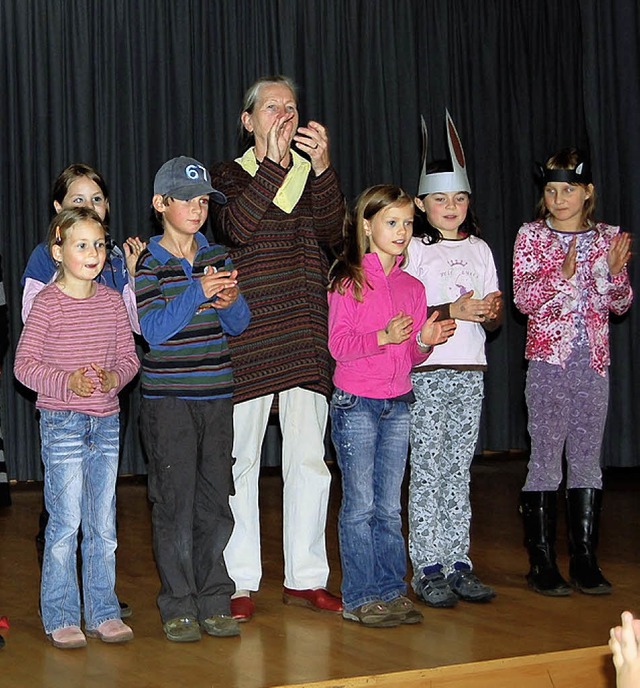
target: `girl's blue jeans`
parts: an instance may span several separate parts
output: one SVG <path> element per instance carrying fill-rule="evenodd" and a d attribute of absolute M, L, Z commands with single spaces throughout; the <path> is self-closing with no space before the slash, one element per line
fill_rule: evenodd
<path fill-rule="evenodd" d="M 343 496 L 339 516 L 339 537 L 342 568 L 342 596 L 345 609 L 351 610 L 374 600 L 389 601 L 406 593 L 406 549 L 401 527 L 401 488 L 407 460 L 410 416 L 407 402 L 365 398 L 336 389 L 331 400 L 332 437 L 342 475 Z"/>
<path fill-rule="evenodd" d="M 97 417 L 74 411 L 56 411 L 40 410 L 40 428 L 44 474 L 44 497 L 49 516 L 43 560 L 41 590 L 41 614 L 46 634 L 68 626 L 80 625 L 80 597 L 76 569 L 76 557 L 79 527 L 82 527 L 82 568 L 85 627 L 91 631 L 105 621 L 121 617 L 115 590 L 115 556 L 116 544 L 115 517 L 115 490 L 118 465 L 119 419 L 117 414 L 105 417 Z"/>

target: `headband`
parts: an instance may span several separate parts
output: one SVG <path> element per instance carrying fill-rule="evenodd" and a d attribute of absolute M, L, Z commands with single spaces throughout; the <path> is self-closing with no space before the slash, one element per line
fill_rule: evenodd
<path fill-rule="evenodd" d="M 590 171 L 589 167 L 583 162 L 574 169 L 551 169 L 537 163 L 538 175 L 543 185 L 550 182 L 561 182 L 583 184 L 588 184 L 592 182 Z"/>

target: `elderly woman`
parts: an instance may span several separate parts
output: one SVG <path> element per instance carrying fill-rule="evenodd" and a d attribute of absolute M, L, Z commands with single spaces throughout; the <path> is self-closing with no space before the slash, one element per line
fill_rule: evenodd
<path fill-rule="evenodd" d="M 340 236 L 344 212 L 344 203 L 335 169 L 331 168 L 327 130 L 314 120 L 299 128 L 296 88 L 289 78 L 279 76 L 259 78 L 246 92 L 241 118 L 242 126 L 254 143 L 241 158 L 212 168 L 212 184 L 227 196 L 228 204 L 211 208 L 219 240 L 230 247 L 240 286 L 253 314 L 248 330 L 230 341 L 235 381 L 234 440 L 233 444 L 235 496 L 230 499 L 236 526 L 225 553 L 228 570 L 237 587 L 231 606 L 234 617 L 246 622 L 255 610 L 249 593 L 259 590 L 261 568 L 258 488 L 261 448 L 274 398 L 277 394 L 282 441 L 284 563 L 284 602 L 332 612 L 342 611 L 341 600 L 325 590 L 329 572 L 325 543 L 325 523 L 331 475 L 324 462 L 324 439 L 327 416 L 327 397 L 331 392 L 330 363 L 327 347 L 327 312 L 326 279 L 328 263 L 324 249 Z"/>

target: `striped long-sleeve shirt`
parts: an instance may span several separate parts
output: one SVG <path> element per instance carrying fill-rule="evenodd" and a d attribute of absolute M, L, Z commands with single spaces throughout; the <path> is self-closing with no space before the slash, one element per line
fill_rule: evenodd
<path fill-rule="evenodd" d="M 236 162 L 225 162 L 211 170 L 212 184 L 228 197 L 226 205 L 212 204 L 210 211 L 216 223 L 219 239 L 230 247 L 230 255 L 238 271 L 239 284 L 251 308 L 252 320 L 246 331 L 231 341 L 236 386 L 234 401 L 239 402 L 298 387 L 302 387 L 328 396 L 332 390 L 331 376 L 332 364 L 327 347 L 327 275 L 329 266 L 325 250 L 341 233 L 344 211 L 344 202 L 335 170 L 331 167 L 318 177 L 310 173 L 301 197 L 291 213 L 283 212 L 273 201 L 288 172 L 265 157 L 253 178 Z"/>
<path fill-rule="evenodd" d="M 116 291 L 97 283 L 95 295 L 85 299 L 76 299 L 65 294 L 54 282 L 43 288 L 36 297 L 24 327 L 16 352 L 14 371 L 17 379 L 38 394 L 36 406 L 40 409 L 74 411 L 96 416 L 107 416 L 119 412 L 118 392 L 135 376 L 139 366 L 126 309 L 121 296 Z M 94 362 L 105 370 L 117 372 L 119 386 L 106 393 L 101 392 L 99 382 L 90 397 L 80 397 L 69 389 L 68 384 L 71 373 Z M 97 383 L 97 375 L 91 367 L 85 374 Z"/>
<path fill-rule="evenodd" d="M 230 354 L 226 334 L 237 335 L 247 327 L 251 315 L 242 294 L 229 308 L 215 309 L 203 292 L 199 279 L 208 265 L 220 270 L 233 270 L 225 248 L 216 244 L 210 244 L 199 231 L 195 236 L 198 247 L 193 264 L 170 253 L 159 243 L 161 236 L 152 237 L 148 246 L 139 258 L 136 276 L 136 293 L 139 317 L 142 333 L 149 345 L 149 351 L 143 359 L 141 383 L 143 396 L 154 398 L 171 396 L 187 399 L 209 399 L 231 397 L 233 393 L 233 377 Z"/>

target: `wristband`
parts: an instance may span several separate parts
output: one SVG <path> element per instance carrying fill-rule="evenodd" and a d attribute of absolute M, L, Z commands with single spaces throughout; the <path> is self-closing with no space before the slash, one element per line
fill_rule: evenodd
<path fill-rule="evenodd" d="M 433 346 L 428 344 L 424 344 L 422 341 L 421 337 L 421 333 L 419 330 L 416 334 L 416 342 L 419 348 L 425 353 L 426 353 L 430 352 L 433 348 Z"/>

